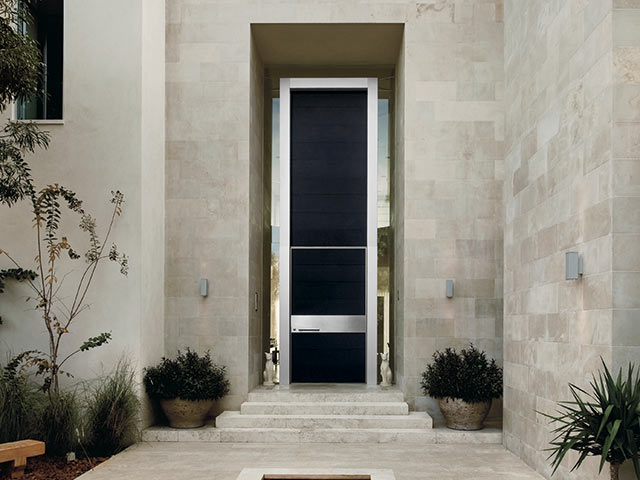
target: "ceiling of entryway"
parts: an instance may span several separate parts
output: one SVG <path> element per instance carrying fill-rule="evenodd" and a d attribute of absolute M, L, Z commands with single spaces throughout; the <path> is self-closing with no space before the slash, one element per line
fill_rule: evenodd
<path fill-rule="evenodd" d="M 252 24 L 252 33 L 264 65 L 395 65 L 402 40 L 404 24 L 377 23 L 375 24 Z"/>

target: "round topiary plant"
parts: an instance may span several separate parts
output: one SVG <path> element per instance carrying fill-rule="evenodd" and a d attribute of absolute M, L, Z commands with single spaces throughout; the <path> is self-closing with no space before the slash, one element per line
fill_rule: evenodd
<path fill-rule="evenodd" d="M 188 349 L 185 353 L 179 352 L 175 359 L 163 358 L 159 365 L 145 369 L 144 384 L 147 392 L 151 398 L 158 400 L 172 427 L 181 428 L 197 427 L 203 425 L 207 414 L 213 405 L 214 401 L 225 396 L 229 391 L 229 382 L 226 376 L 226 368 L 213 363 L 208 351 L 201 357 L 195 352 Z"/>
<path fill-rule="evenodd" d="M 421 384 L 424 394 L 439 400 L 440 408 L 450 428 L 467 430 L 480 429 L 488 413 L 492 400 L 502 396 L 503 386 L 503 375 L 502 370 L 496 363 L 494 359 L 488 360 L 485 352 L 478 349 L 471 343 L 467 349 L 463 349 L 459 352 L 452 348 L 447 348 L 442 352 L 438 351 L 434 353 L 432 363 L 428 365 L 422 375 L 422 380 Z"/>

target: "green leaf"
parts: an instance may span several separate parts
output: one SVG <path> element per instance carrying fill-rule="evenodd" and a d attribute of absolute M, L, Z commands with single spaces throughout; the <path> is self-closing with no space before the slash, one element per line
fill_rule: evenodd
<path fill-rule="evenodd" d="M 80 347 L 79 350 L 84 352 L 90 349 L 95 348 L 107 343 L 111 338 L 111 333 L 102 333 L 95 337 L 91 337 L 84 342 Z"/>
<path fill-rule="evenodd" d="M 613 425 L 609 434 L 604 443 L 601 456 L 601 460 L 599 468 L 601 472 L 605 462 L 606 462 L 608 453 L 612 443 L 617 433 L 621 423 L 620 419 L 614 421 Z"/>
<path fill-rule="evenodd" d="M 601 421 L 600 426 L 596 435 L 596 438 L 599 438 L 602 431 L 613 409 L 613 405 L 609 405 L 606 410 L 605 409 L 604 415 Z"/>

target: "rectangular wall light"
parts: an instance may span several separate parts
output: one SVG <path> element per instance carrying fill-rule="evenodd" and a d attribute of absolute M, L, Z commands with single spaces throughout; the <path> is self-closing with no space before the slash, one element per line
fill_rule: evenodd
<path fill-rule="evenodd" d="M 446 280 L 446 297 L 449 298 L 453 298 L 454 294 L 454 281 L 452 280 Z"/>
<path fill-rule="evenodd" d="M 582 259 L 578 252 L 566 252 L 566 280 L 576 280 L 580 278 L 583 274 L 583 264 Z"/>
<path fill-rule="evenodd" d="M 200 282 L 200 294 L 203 298 L 204 297 L 208 296 L 208 287 L 209 287 L 208 283 L 208 279 L 201 279 Z"/>

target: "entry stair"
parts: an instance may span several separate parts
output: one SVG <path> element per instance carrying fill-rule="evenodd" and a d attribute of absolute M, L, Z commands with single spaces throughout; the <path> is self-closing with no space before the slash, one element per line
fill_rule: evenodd
<path fill-rule="evenodd" d="M 491 428 L 476 432 L 462 432 L 433 427 L 433 419 L 425 412 L 410 412 L 402 391 L 395 387 L 367 387 L 363 385 L 336 385 L 306 384 L 287 387 L 259 387 L 249 393 L 247 401 L 242 404 L 239 411 L 224 411 L 212 423 L 200 428 L 180 430 L 160 426 L 147 428 L 143 433 L 143 441 L 193 441 L 239 443 L 418 443 L 424 444 L 445 443 L 502 443 L 501 429 Z"/>
<path fill-rule="evenodd" d="M 288 389 L 262 387 L 249 393 L 248 400 L 241 405 L 240 411 L 227 411 L 216 417 L 216 426 L 220 431 L 222 438 L 227 437 L 236 442 L 258 442 L 265 441 L 327 443 L 352 443 L 433 442 L 432 418 L 425 412 L 410 412 L 402 392 L 396 388 L 335 386 L 327 387 L 310 385 L 301 387 L 294 386 Z"/>

